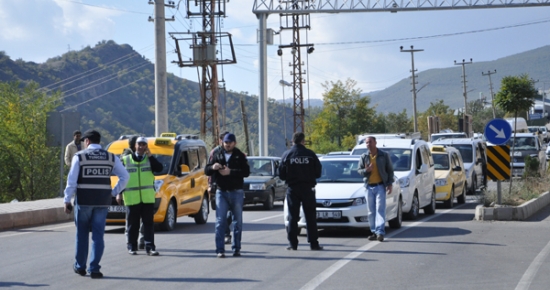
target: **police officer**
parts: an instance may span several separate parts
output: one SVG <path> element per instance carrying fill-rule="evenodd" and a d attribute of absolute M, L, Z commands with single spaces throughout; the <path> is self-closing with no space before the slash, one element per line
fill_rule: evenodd
<path fill-rule="evenodd" d="M 91 278 L 102 278 L 103 274 L 99 271 L 101 267 L 99 264 L 104 251 L 104 234 L 108 207 L 112 201 L 112 197 L 120 193 L 127 184 L 129 176 L 118 157 L 102 149 L 100 143 L 100 133 L 94 130 L 88 130 L 81 137 L 85 150 L 80 151 L 72 158 L 71 165 L 67 180 L 67 184 L 64 194 L 65 212 L 69 214 L 72 210 L 71 197 L 76 194 L 75 200 L 74 215 L 76 227 L 76 251 L 73 269 L 75 273 L 82 276 L 86 275 L 86 264 L 88 256 L 89 238 L 89 232 L 92 232 L 92 242 L 89 268 L 88 268 Z M 119 177 L 117 184 L 111 190 L 111 173 Z"/>
<path fill-rule="evenodd" d="M 287 229 L 287 236 L 289 243 L 287 250 L 297 250 L 298 244 L 298 225 L 300 209 L 300 205 L 302 205 L 306 220 L 307 236 L 311 250 L 323 250 L 323 247 L 319 245 L 316 217 L 316 203 L 315 192 L 316 178 L 320 178 L 322 171 L 322 166 L 316 154 L 304 146 L 305 142 L 305 135 L 301 132 L 296 132 L 293 136 L 293 147 L 285 152 L 282 157 L 282 161 L 279 170 L 280 178 L 288 184 L 286 198 L 289 210 L 289 225 Z"/>
<path fill-rule="evenodd" d="M 154 241 L 154 225 L 153 221 L 154 213 L 155 196 L 154 183 L 155 178 L 153 172 L 157 172 L 162 171 L 163 167 L 161 163 L 152 155 L 148 147 L 148 143 L 146 137 L 139 137 L 136 141 L 134 154 L 127 155 L 123 157 L 123 162 L 130 176 L 130 179 L 126 189 L 123 193 L 124 204 L 128 207 L 126 218 L 127 230 L 127 246 L 129 254 L 136 255 L 138 247 L 138 238 L 140 226 L 140 218 L 143 223 L 144 244 L 147 255 L 154 256 L 158 255 Z"/>

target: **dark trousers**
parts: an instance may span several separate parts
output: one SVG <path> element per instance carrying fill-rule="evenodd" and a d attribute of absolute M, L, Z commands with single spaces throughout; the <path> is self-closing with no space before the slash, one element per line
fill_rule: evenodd
<path fill-rule="evenodd" d="M 286 196 L 289 213 L 289 225 L 287 231 L 287 239 L 292 247 L 298 247 L 298 226 L 297 224 L 300 218 L 300 205 L 302 205 L 306 221 L 307 239 L 311 246 L 318 246 L 318 235 L 316 209 L 316 202 L 315 193 L 310 186 L 294 186 L 287 188 Z"/>
<path fill-rule="evenodd" d="M 137 249 L 140 226 L 140 219 L 143 223 L 143 232 L 145 247 L 146 251 L 155 250 L 156 248 L 154 242 L 154 224 L 153 220 L 154 214 L 154 204 L 145 204 L 142 203 L 134 205 L 128 206 L 128 210 L 126 215 L 127 223 L 127 230 L 128 234 L 127 243 L 128 250 L 132 250 L 136 251 Z"/>

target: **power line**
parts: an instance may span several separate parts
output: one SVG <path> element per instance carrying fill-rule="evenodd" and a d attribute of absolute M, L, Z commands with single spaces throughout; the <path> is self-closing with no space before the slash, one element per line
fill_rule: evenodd
<path fill-rule="evenodd" d="M 70 0 L 62 0 L 60 1 L 70 2 L 76 4 L 97 8 L 108 10 L 118 11 L 131 13 L 138 14 L 143 14 L 147 15 L 151 13 L 149 13 L 137 11 L 128 10 L 117 8 L 113 8 L 105 7 L 97 5 L 90 4 L 76 1 Z"/>

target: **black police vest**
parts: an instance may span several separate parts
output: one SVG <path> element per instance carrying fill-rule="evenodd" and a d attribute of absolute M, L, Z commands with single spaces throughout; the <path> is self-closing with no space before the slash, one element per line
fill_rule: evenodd
<path fill-rule="evenodd" d="M 115 155 L 102 149 L 88 149 L 83 151 L 78 152 L 74 157 L 79 158 L 80 168 L 78 178 L 75 202 L 80 205 L 101 206 L 107 206 L 111 204 L 112 198 L 111 192 L 112 192 L 110 176 L 115 163 Z"/>

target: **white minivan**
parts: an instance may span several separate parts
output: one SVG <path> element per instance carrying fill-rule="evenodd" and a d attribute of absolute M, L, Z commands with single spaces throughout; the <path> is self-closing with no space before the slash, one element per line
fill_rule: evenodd
<path fill-rule="evenodd" d="M 402 191 L 403 199 L 403 212 L 409 220 L 418 218 L 420 208 L 423 208 L 425 214 L 434 214 L 436 209 L 435 169 L 432 155 L 428 143 L 419 139 L 382 139 L 377 141 L 377 147 L 390 155 L 394 170 L 394 174 L 398 179 Z M 360 155 L 368 151 L 365 144 L 361 144 L 354 147 L 351 155 Z"/>

